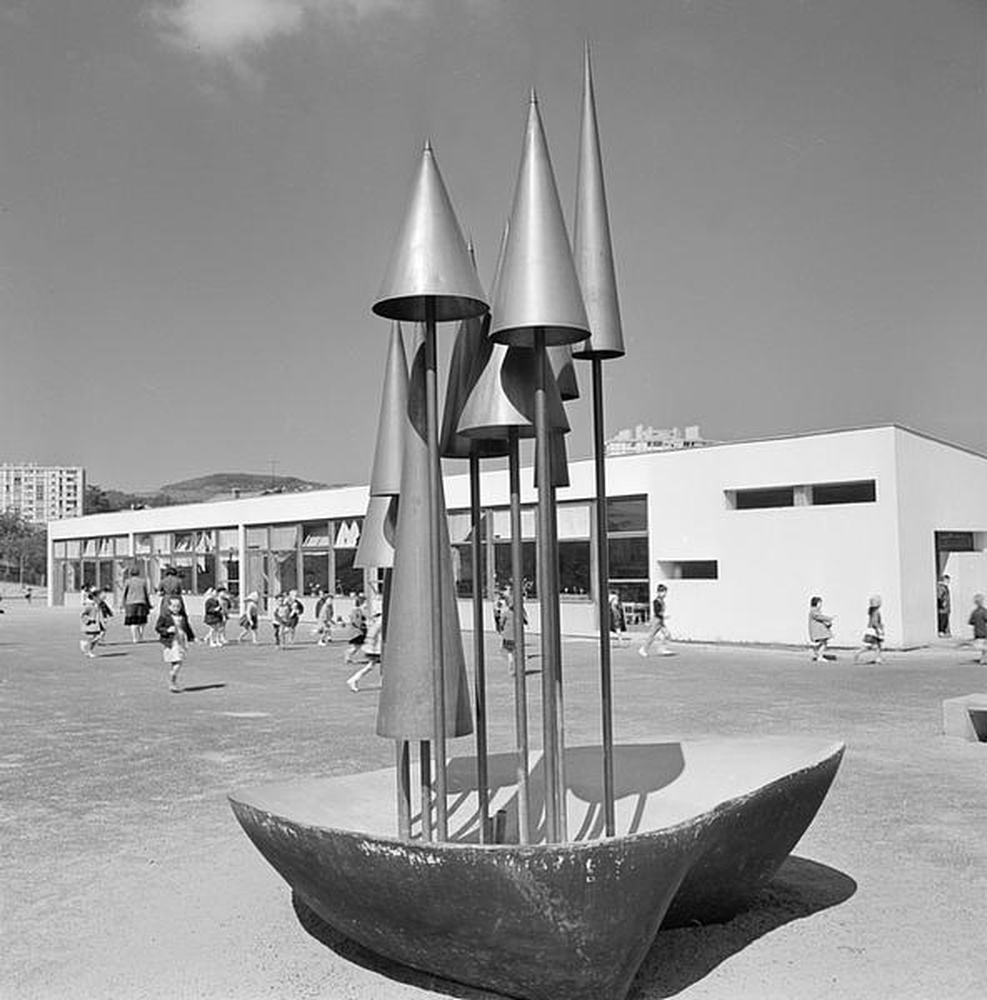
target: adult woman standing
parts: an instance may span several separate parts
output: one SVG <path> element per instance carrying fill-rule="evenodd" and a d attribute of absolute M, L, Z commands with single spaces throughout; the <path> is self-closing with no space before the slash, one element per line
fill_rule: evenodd
<path fill-rule="evenodd" d="M 139 566 L 135 564 L 130 569 L 128 578 L 124 586 L 122 598 L 125 610 L 124 624 L 131 626 L 132 642 L 136 643 L 142 640 L 144 627 L 147 622 L 151 604 L 150 594 L 147 581 L 143 576 Z"/>

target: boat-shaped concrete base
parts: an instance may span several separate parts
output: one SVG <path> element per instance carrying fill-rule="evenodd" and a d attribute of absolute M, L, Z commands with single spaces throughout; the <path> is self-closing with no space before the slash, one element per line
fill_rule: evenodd
<path fill-rule="evenodd" d="M 565 762 L 569 840 L 562 844 L 518 844 L 514 756 L 508 753 L 490 758 L 492 811 L 505 810 L 505 843 L 479 844 L 473 758 L 451 760 L 448 787 L 450 841 L 441 843 L 398 839 L 393 770 L 279 784 L 232 794 L 232 809 L 251 840 L 292 887 L 300 901 L 336 930 L 383 956 L 445 978 L 529 1000 L 622 1000 L 660 925 L 722 921 L 746 906 L 789 854 L 820 807 L 839 766 L 844 745 L 808 739 L 768 738 L 627 745 L 615 747 L 616 837 L 604 838 L 600 747 L 567 747 Z M 544 784 L 537 761 L 530 781 L 537 842 L 542 838 Z"/>

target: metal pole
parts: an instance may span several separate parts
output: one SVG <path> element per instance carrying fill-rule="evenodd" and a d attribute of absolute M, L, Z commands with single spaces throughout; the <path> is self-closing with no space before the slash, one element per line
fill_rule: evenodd
<path fill-rule="evenodd" d="M 551 556 L 546 567 L 546 578 L 549 584 L 548 592 L 552 597 L 553 618 L 550 639 L 552 644 L 554 665 L 553 688 L 555 703 L 556 733 L 556 782 L 558 838 L 562 841 L 567 840 L 566 787 L 565 774 L 565 720 L 563 694 L 560 615 L 559 606 L 558 544 L 556 490 L 550 468 L 547 482 L 549 518 L 548 550 Z"/>
<path fill-rule="evenodd" d="M 410 775 L 410 759 L 409 742 L 405 740 L 395 740 L 396 758 L 397 796 L 397 811 L 399 836 L 405 840 L 411 840 L 411 798 Z"/>
<path fill-rule="evenodd" d="M 519 439 L 517 428 L 511 427 L 508 432 L 509 452 L 508 451 L 510 502 L 512 587 L 514 644 L 514 677 L 519 837 L 521 844 L 531 843 L 529 777 L 529 746 L 528 733 L 524 617 L 522 520 L 521 516 Z"/>
<path fill-rule="evenodd" d="M 556 647 L 552 637 L 557 631 L 557 596 L 551 592 L 551 577 L 550 566 L 555 555 L 551 550 L 552 525 L 551 492 L 551 461 L 547 406 L 548 359 L 546 355 L 544 330 L 538 327 L 534 332 L 536 376 L 535 407 L 536 449 L 539 477 L 537 520 L 538 584 L 541 619 L 543 749 L 545 784 L 546 840 L 551 843 L 561 840 L 558 810 L 558 732 L 556 678 Z"/>
<path fill-rule="evenodd" d="M 607 836 L 615 836 L 614 769 L 611 653 L 609 621 L 609 571 L 607 502 L 605 472 L 604 410 L 603 401 L 602 359 L 595 355 L 591 360 L 592 368 L 593 421 L 596 494 L 597 601 L 598 605 L 602 723 L 603 778 L 605 830 Z"/>
<path fill-rule="evenodd" d="M 426 741 L 419 741 L 419 756 L 421 815 L 421 836 L 424 841 L 432 841 L 432 808 L 431 795 L 432 791 L 430 753 L 430 743 Z"/>
<path fill-rule="evenodd" d="M 480 842 L 485 844 L 488 839 L 489 791 L 486 708 L 484 630 L 484 604 L 482 584 L 481 533 L 482 516 L 480 490 L 480 460 L 478 454 L 470 453 L 469 460 L 470 494 L 471 502 L 471 566 L 473 586 L 473 638 L 475 685 L 476 752 L 477 784 Z"/>
<path fill-rule="evenodd" d="M 436 840 L 443 841 L 448 839 L 446 788 L 446 735 L 444 650 L 442 616 L 442 588 L 441 569 L 442 563 L 440 518 L 445 516 L 438 503 L 441 490 L 441 468 L 439 455 L 435 301 L 433 296 L 427 296 L 425 302 L 426 311 L 425 334 L 426 420 L 429 469 L 429 558 L 431 593 L 431 611 L 433 678 L 433 701 L 436 813 Z"/>

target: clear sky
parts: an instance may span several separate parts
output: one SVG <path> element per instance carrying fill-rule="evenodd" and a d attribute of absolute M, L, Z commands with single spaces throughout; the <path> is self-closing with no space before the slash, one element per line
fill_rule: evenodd
<path fill-rule="evenodd" d="M 326 482 L 365 482 L 369 475 L 389 324 L 370 314 L 424 140 L 429 137 L 464 230 L 472 233 L 487 284 L 516 179 L 530 87 L 537 87 L 560 193 L 571 224 L 584 39 L 591 43 L 627 355 L 606 365 L 607 426 L 700 424 L 705 436 L 723 440 L 893 420 L 987 451 L 984 322 L 987 311 L 987 131 L 985 127 L 985 0 L 131 0 L 0 0 L 0 459 L 79 464 L 102 486 L 138 489 L 213 471 L 276 471 Z M 589 368 L 579 362 L 584 397 L 570 408 L 572 457 L 590 455 Z M 445 354 L 455 333 L 439 328 Z"/>

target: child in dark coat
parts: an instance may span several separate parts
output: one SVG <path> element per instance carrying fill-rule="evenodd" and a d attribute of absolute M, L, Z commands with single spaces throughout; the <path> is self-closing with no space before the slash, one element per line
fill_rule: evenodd
<path fill-rule="evenodd" d="M 188 644 L 194 641 L 194 634 L 190 624 L 180 597 L 173 596 L 168 598 L 166 606 L 157 619 L 156 630 L 163 648 L 163 660 L 170 665 L 170 689 L 173 694 L 182 690 L 178 683 L 178 675 L 185 657 Z"/>

